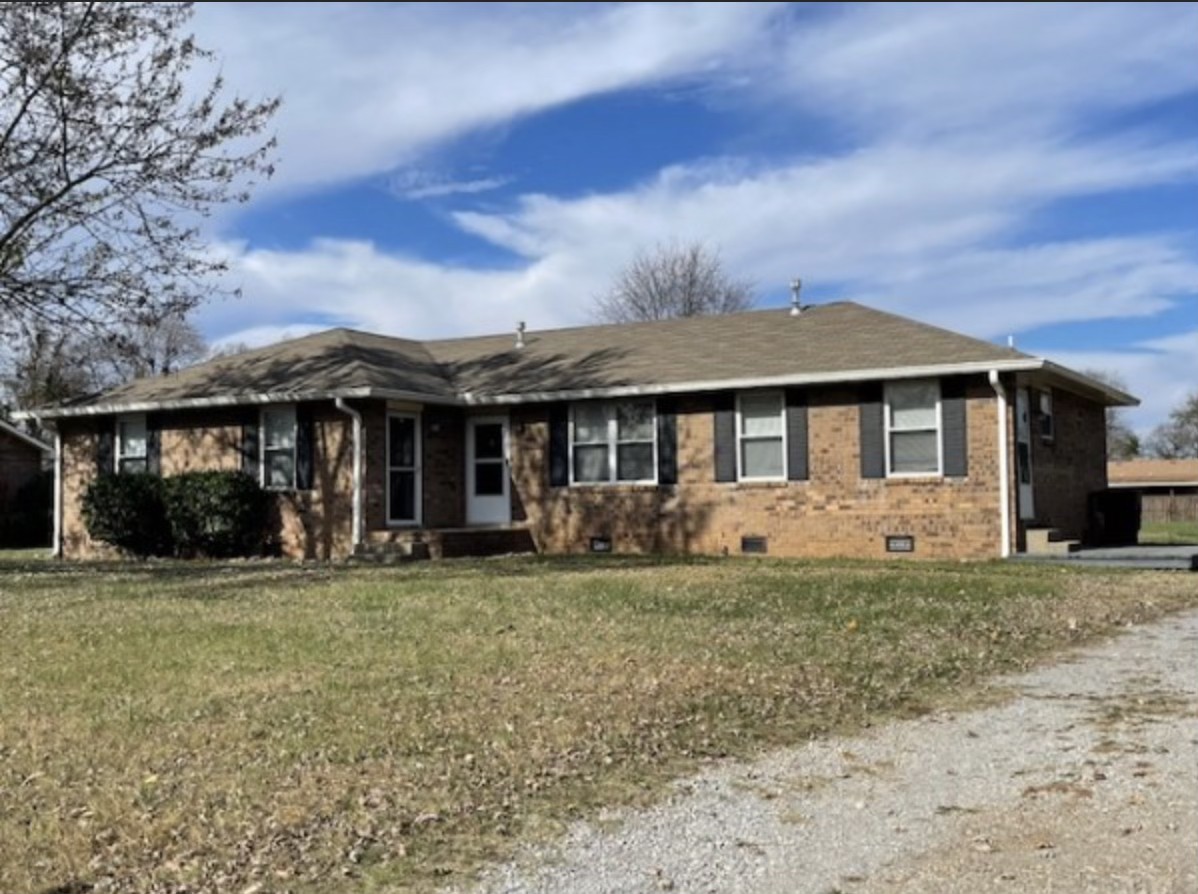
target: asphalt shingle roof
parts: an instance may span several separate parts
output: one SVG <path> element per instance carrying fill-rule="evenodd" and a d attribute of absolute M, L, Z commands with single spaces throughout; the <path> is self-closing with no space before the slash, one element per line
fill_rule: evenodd
<path fill-rule="evenodd" d="M 363 390 L 403 392 L 436 400 L 637 386 L 661 386 L 790 376 L 1032 359 L 1021 352 L 849 302 L 811 306 L 795 317 L 787 309 L 637 323 L 526 332 L 524 348 L 515 348 L 515 333 L 469 338 L 417 341 L 344 329 L 335 329 L 201 364 L 166 376 L 133 381 L 86 402 L 90 405 L 138 405 L 280 393 L 335 393 Z"/>

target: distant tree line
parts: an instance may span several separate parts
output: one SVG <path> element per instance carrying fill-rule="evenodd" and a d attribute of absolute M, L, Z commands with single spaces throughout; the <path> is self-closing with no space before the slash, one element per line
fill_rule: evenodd
<path fill-rule="evenodd" d="M 1165 459 L 1198 458 L 1198 388 L 1185 397 L 1170 413 L 1166 421 L 1156 426 L 1144 440 L 1127 424 L 1124 410 L 1120 408 L 1108 408 L 1106 412 L 1106 436 L 1108 456 L 1110 460 L 1125 460 L 1139 458 L 1161 458 Z M 1101 370 L 1086 370 L 1087 375 L 1120 390 L 1127 390 L 1126 382 L 1117 374 Z"/>

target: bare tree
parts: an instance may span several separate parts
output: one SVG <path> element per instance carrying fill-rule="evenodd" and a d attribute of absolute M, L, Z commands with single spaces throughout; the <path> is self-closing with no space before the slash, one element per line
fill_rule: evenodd
<path fill-rule="evenodd" d="M 16 337 L 10 342 L 0 365 L 0 388 L 7 409 L 19 409 L 57 404 L 84 397 L 98 390 L 95 373 L 89 361 L 91 354 L 78 334 L 69 330 L 51 328 L 34 321 L 20 321 Z M 35 425 L 28 425 L 31 433 L 37 433 Z"/>
<path fill-rule="evenodd" d="M 1152 455 L 1167 459 L 1198 458 L 1198 389 L 1186 396 L 1178 406 L 1172 410 L 1167 421 L 1156 427 L 1148 438 L 1147 448 Z"/>
<path fill-rule="evenodd" d="M 8 409 L 27 409 L 64 403 L 96 394 L 134 378 L 172 372 L 208 357 L 207 343 L 187 318 L 173 317 L 154 325 L 139 326 L 129 325 L 101 337 L 78 331 L 50 326 L 35 318 L 22 320 L 17 323 L 17 334 L 0 357 L 0 402 Z M 36 426 L 30 423 L 29 430 L 36 433 Z"/>
<path fill-rule="evenodd" d="M 107 332 L 173 317 L 179 318 L 218 289 L 216 277 L 227 265 L 204 241 L 199 224 L 219 205 L 246 201 L 254 184 L 273 173 L 274 140 L 261 137 L 279 103 L 226 97 L 221 77 L 206 78 L 197 68 L 213 58 L 183 30 L 192 15 L 192 4 L 164 2 L 17 2 L 0 4 L 0 330 L 16 331 L 20 320 L 36 319 L 39 327 Z"/>
<path fill-rule="evenodd" d="M 1105 412 L 1107 455 L 1109 460 L 1125 460 L 1137 458 L 1141 453 L 1141 444 L 1139 436 L 1127 424 L 1123 410 L 1118 407 L 1108 407 Z M 1089 369 L 1084 371 L 1086 375 L 1118 390 L 1127 392 L 1127 382 L 1118 374 L 1108 370 Z"/>
<path fill-rule="evenodd" d="M 207 343 L 191 321 L 181 315 L 171 315 L 159 321 L 142 324 L 131 324 L 122 327 L 108 339 L 111 348 L 104 353 L 109 373 L 115 384 L 136 378 L 170 373 L 205 359 L 208 354 Z"/>
<path fill-rule="evenodd" d="M 659 245 L 652 250 L 640 252 L 620 274 L 609 292 L 597 299 L 596 316 L 602 321 L 619 323 L 737 312 L 749 309 L 755 302 L 755 289 L 750 282 L 734 279 L 724 269 L 718 254 L 700 243 Z"/>

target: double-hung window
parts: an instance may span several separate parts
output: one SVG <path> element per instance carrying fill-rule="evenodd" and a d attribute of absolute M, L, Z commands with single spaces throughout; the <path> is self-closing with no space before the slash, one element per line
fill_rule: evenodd
<path fill-rule="evenodd" d="M 294 405 L 283 405 L 264 408 L 261 415 L 262 445 L 262 486 L 271 490 L 290 490 L 296 488 L 296 470 L 297 466 L 296 447 L 296 413 Z"/>
<path fill-rule="evenodd" d="M 656 416 L 654 400 L 649 399 L 579 403 L 572 406 L 571 444 L 572 483 L 651 483 L 656 481 Z"/>
<path fill-rule="evenodd" d="M 118 473 L 133 473 L 146 472 L 148 468 L 148 446 L 146 420 L 144 415 L 120 417 L 117 422 L 116 453 L 116 469 Z"/>
<path fill-rule="evenodd" d="M 737 430 L 737 440 L 738 480 L 783 480 L 786 476 L 785 453 L 784 401 L 781 392 L 748 392 L 738 395 Z"/>
<path fill-rule="evenodd" d="M 886 385 L 886 439 L 887 473 L 892 476 L 941 475 L 940 389 L 939 380 L 892 381 Z"/>
<path fill-rule="evenodd" d="M 1039 407 L 1038 426 L 1041 439 L 1046 442 L 1051 442 L 1055 436 L 1053 409 L 1053 393 L 1049 390 L 1040 390 L 1038 399 Z"/>

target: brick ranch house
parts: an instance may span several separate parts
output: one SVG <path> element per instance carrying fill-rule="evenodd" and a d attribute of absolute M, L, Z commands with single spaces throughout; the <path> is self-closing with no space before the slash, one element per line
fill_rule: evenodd
<path fill-rule="evenodd" d="M 276 494 L 273 547 L 287 557 L 341 558 L 368 549 L 416 550 L 438 556 L 525 546 L 546 552 L 610 551 L 877 557 L 893 550 L 930 558 L 989 558 L 1021 550 L 1031 526 L 1052 526 L 1068 537 L 1085 538 L 1088 494 L 1107 486 L 1103 409 L 1135 401 L 1102 383 L 1040 358 L 845 301 L 797 309 L 420 342 L 339 328 L 210 362 L 167 376 L 135 381 L 87 402 L 29 413 L 56 428 L 56 549 L 71 559 L 95 553 L 81 517 L 81 498 L 95 476 L 141 470 L 166 475 L 197 469 L 243 469 Z"/>

